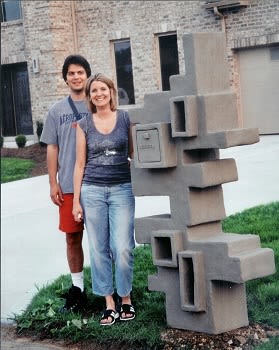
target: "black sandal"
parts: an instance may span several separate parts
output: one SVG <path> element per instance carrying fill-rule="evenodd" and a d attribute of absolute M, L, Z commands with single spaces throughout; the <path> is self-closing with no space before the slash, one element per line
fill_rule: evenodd
<path fill-rule="evenodd" d="M 131 320 L 135 318 L 135 310 L 133 306 L 129 304 L 123 304 L 121 305 L 120 314 L 120 320 L 123 321 L 127 321 Z M 123 318 L 123 314 L 130 314 L 133 316 L 124 317 Z"/>
<path fill-rule="evenodd" d="M 119 313 L 111 309 L 106 309 L 103 313 L 101 319 L 99 324 L 102 326 L 110 326 L 114 324 L 119 317 Z M 107 322 L 103 323 L 101 321 L 110 318 L 111 318 L 111 322 Z"/>

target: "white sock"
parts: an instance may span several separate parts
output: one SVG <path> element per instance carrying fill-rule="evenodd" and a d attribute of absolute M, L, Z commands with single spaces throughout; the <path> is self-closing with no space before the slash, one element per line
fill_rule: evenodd
<path fill-rule="evenodd" d="M 84 274 L 82 270 L 81 272 L 75 273 L 71 273 L 72 281 L 73 285 L 80 288 L 83 293 L 84 287 Z"/>

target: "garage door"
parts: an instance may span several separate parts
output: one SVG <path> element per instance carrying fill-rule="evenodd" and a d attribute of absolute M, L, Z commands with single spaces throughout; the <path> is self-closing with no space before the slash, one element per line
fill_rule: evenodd
<path fill-rule="evenodd" d="M 246 128 L 255 127 L 259 128 L 260 134 L 272 134 L 279 133 L 279 47 L 262 48 L 258 48 L 240 51 L 239 52 L 240 76 L 240 85 L 241 111 L 243 122 L 243 127 Z"/>

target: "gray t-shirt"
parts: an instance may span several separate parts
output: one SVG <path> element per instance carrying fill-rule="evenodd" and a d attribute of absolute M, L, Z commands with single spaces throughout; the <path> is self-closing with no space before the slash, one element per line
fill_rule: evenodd
<path fill-rule="evenodd" d="M 78 120 L 91 115 L 88 109 L 85 101 L 73 101 L 79 113 L 79 117 L 75 116 L 67 97 L 58 102 L 51 107 L 46 117 L 40 141 L 48 144 L 58 145 L 59 149 L 58 162 L 58 180 L 63 193 L 73 193 L 73 174 L 75 162 L 76 146 L 76 124 Z"/>

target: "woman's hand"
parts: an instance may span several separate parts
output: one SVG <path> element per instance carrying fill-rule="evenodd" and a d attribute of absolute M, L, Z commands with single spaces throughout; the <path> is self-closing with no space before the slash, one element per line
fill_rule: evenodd
<path fill-rule="evenodd" d="M 80 203 L 76 203 L 78 204 L 73 204 L 73 208 L 72 212 L 74 219 L 76 222 L 80 222 L 83 221 L 83 211 L 81 206 Z"/>

